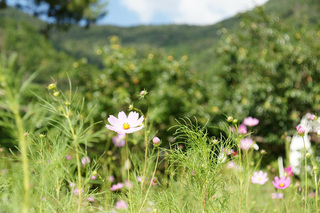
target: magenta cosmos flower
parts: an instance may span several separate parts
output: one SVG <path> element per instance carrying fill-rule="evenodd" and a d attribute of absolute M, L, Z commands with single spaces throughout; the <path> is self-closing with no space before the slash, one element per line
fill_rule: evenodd
<path fill-rule="evenodd" d="M 238 133 L 241 134 L 246 134 L 247 133 L 247 129 L 245 125 L 241 124 L 242 125 L 239 125 L 238 129 Z"/>
<path fill-rule="evenodd" d="M 119 134 L 117 135 L 113 137 L 112 136 L 112 141 L 114 145 L 114 146 L 118 147 L 122 147 L 125 146 L 126 141 L 125 140 L 125 134 Z"/>
<path fill-rule="evenodd" d="M 240 148 L 243 150 L 249 150 L 253 144 L 254 143 L 252 139 L 248 138 L 243 138 L 245 139 L 241 139 L 240 142 Z"/>
<path fill-rule="evenodd" d="M 247 117 L 249 118 L 245 118 L 243 122 L 244 125 L 249 126 L 254 126 L 258 125 L 259 121 L 257 118 Z"/>
<path fill-rule="evenodd" d="M 126 209 L 127 207 L 127 205 L 125 201 L 122 200 L 115 203 L 116 210 L 117 209 Z"/>
<path fill-rule="evenodd" d="M 272 199 L 281 199 L 285 196 L 284 195 L 283 193 L 272 193 Z"/>
<path fill-rule="evenodd" d="M 106 125 L 107 128 L 118 133 L 119 134 L 126 134 L 135 132 L 141 130 L 144 126 L 142 123 L 144 119 L 144 118 L 142 115 L 139 119 L 139 114 L 136 112 L 130 112 L 127 118 L 126 114 L 122 111 L 118 113 L 118 118 L 112 115 L 109 116 L 108 120 L 111 125 Z"/>
<path fill-rule="evenodd" d="M 288 168 L 284 168 L 284 172 L 286 176 L 294 176 L 294 174 L 292 170 L 292 167 L 290 166 L 286 167 Z"/>
<path fill-rule="evenodd" d="M 304 136 L 305 132 L 305 129 L 300 125 L 296 127 L 296 129 L 298 133 L 300 136 Z"/>
<path fill-rule="evenodd" d="M 113 185 L 112 185 L 110 189 L 112 191 L 116 191 L 122 188 L 123 188 L 124 184 L 120 183 L 118 183 Z"/>
<path fill-rule="evenodd" d="M 279 179 L 280 178 L 276 176 L 274 180 L 275 181 L 272 181 L 273 184 L 275 188 L 279 189 L 283 189 L 287 188 L 290 184 L 291 182 L 290 177 L 282 177 Z"/>
<path fill-rule="evenodd" d="M 81 160 L 81 162 L 85 167 L 85 165 L 90 163 L 90 159 L 87 155 L 85 158 L 84 156 Z"/>
<path fill-rule="evenodd" d="M 251 178 L 252 183 L 263 185 L 265 184 L 268 179 L 267 177 L 267 173 L 265 173 L 261 170 L 258 172 L 254 172 L 252 177 Z"/>

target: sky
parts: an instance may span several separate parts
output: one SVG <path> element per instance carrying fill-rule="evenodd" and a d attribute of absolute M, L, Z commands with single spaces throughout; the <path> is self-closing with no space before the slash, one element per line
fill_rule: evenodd
<path fill-rule="evenodd" d="M 265 4 L 268 0 L 100 0 L 103 1 L 108 1 L 107 9 L 108 14 L 97 22 L 97 24 L 104 25 L 130 26 L 143 25 L 179 24 L 200 25 L 208 25 L 217 23 L 225 19 L 233 16 L 240 12 L 243 12 L 249 10 L 258 5 Z M 29 0 L 7 0 L 8 5 L 12 5 L 18 2 L 27 5 Z"/>
<path fill-rule="evenodd" d="M 237 14 L 237 13 L 249 10 L 258 5 L 264 4 L 268 0 L 109 0 L 109 3 L 107 7 L 108 13 L 105 17 L 99 20 L 98 24 L 106 24 L 122 26 L 150 25 L 169 24 L 207 25 L 214 24 Z"/>

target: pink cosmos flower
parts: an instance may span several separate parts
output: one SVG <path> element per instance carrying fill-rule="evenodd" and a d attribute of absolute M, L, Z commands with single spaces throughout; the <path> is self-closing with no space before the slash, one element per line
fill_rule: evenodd
<path fill-rule="evenodd" d="M 305 132 L 305 129 L 300 125 L 296 127 L 297 131 L 300 136 L 304 136 Z"/>
<path fill-rule="evenodd" d="M 85 165 L 90 163 L 90 159 L 87 155 L 85 158 L 84 156 L 81 160 L 81 162 L 85 167 Z"/>
<path fill-rule="evenodd" d="M 90 202 L 94 202 L 94 198 L 92 197 L 87 197 L 87 200 Z"/>
<path fill-rule="evenodd" d="M 315 192 L 311 192 L 310 194 L 309 192 L 309 197 L 313 198 L 316 194 Z"/>
<path fill-rule="evenodd" d="M 292 170 L 292 167 L 290 166 L 286 167 L 288 168 L 284 168 L 285 177 L 286 176 L 294 176 L 294 174 Z"/>
<path fill-rule="evenodd" d="M 112 176 L 108 176 L 110 177 L 108 178 L 110 182 L 114 182 L 115 179 L 114 176 L 110 175 Z"/>
<path fill-rule="evenodd" d="M 273 184 L 275 188 L 279 189 L 283 189 L 287 188 L 290 184 L 291 182 L 290 177 L 282 177 L 279 179 L 280 178 L 276 176 L 274 180 L 275 181 L 272 181 Z"/>
<path fill-rule="evenodd" d="M 241 139 L 240 142 L 240 148 L 243 150 L 249 150 L 253 144 L 253 140 L 249 138 L 243 138 L 245 139 Z"/>
<path fill-rule="evenodd" d="M 263 185 L 265 184 L 268 179 L 267 177 L 267 173 L 265 173 L 261 170 L 258 172 L 254 172 L 252 177 L 251 178 L 252 183 Z"/>
<path fill-rule="evenodd" d="M 126 114 L 122 111 L 118 113 L 118 118 L 112 115 L 109 116 L 108 120 L 111 125 L 106 125 L 107 128 L 118 133 L 119 134 L 126 134 L 135 132 L 141 130 L 144 126 L 142 123 L 144 119 L 144 118 L 142 115 L 139 119 L 139 115 L 138 113 L 133 111 L 129 113 L 128 117 L 127 118 Z"/>
<path fill-rule="evenodd" d="M 233 169 L 240 170 L 240 166 L 238 165 L 233 161 L 229 161 L 227 164 L 227 168 L 229 169 Z"/>
<path fill-rule="evenodd" d="M 317 115 L 311 114 L 309 118 L 311 119 L 309 120 L 313 120 L 311 121 L 316 120 L 317 117 L 315 116 Z"/>
<path fill-rule="evenodd" d="M 233 149 L 223 148 L 222 147 L 222 151 L 227 155 L 231 155 L 234 151 Z"/>
<path fill-rule="evenodd" d="M 77 188 L 75 189 L 74 190 L 74 195 L 77 196 L 79 195 L 79 189 Z M 85 191 L 82 189 L 81 192 L 81 194 Z"/>
<path fill-rule="evenodd" d="M 92 175 L 91 178 L 91 180 L 95 180 L 97 177 L 94 175 Z"/>
<path fill-rule="evenodd" d="M 113 185 L 112 185 L 110 189 L 112 191 L 116 191 L 122 188 L 123 188 L 124 185 L 122 183 L 118 183 Z"/>
<path fill-rule="evenodd" d="M 284 195 L 283 193 L 272 193 L 272 199 L 281 199 L 285 196 Z"/>
<path fill-rule="evenodd" d="M 114 146 L 119 147 L 121 147 L 125 146 L 126 141 L 125 140 L 125 134 L 119 134 L 116 136 L 112 137 L 112 141 L 114 145 Z"/>
<path fill-rule="evenodd" d="M 158 185 L 158 181 L 157 178 L 153 177 L 155 178 L 152 178 L 150 181 L 152 186 L 153 185 Z"/>
<path fill-rule="evenodd" d="M 132 188 L 133 187 L 133 183 L 132 185 L 131 181 L 125 180 L 125 184 L 127 188 L 128 187 Z"/>
<path fill-rule="evenodd" d="M 259 121 L 257 118 L 247 117 L 249 118 L 245 118 L 243 122 L 244 125 L 249 126 L 254 126 L 258 125 Z"/>
<path fill-rule="evenodd" d="M 238 133 L 241 134 L 246 134 L 247 133 L 247 129 L 245 125 L 241 124 L 240 124 L 238 128 Z"/>
<path fill-rule="evenodd" d="M 125 201 L 122 200 L 115 203 L 116 210 L 117 209 L 126 209 L 127 207 L 127 205 Z"/>
<path fill-rule="evenodd" d="M 68 155 L 67 154 L 65 158 L 68 160 L 71 160 L 72 158 L 72 156 Z"/>

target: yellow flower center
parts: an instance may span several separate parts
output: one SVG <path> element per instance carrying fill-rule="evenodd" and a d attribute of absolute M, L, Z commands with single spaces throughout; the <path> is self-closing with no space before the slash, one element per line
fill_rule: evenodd
<path fill-rule="evenodd" d="M 281 182 L 280 187 L 284 187 L 284 183 L 282 183 Z"/>
<path fill-rule="evenodd" d="M 258 178 L 259 182 L 261 179 L 262 178 Z"/>
<path fill-rule="evenodd" d="M 127 130 L 128 128 L 129 130 L 130 126 L 128 123 L 124 123 L 123 125 L 123 129 Z"/>

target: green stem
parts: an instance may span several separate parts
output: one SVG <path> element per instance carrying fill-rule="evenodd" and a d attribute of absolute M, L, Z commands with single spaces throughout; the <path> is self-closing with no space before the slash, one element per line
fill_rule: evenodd
<path fill-rule="evenodd" d="M 24 186 L 24 199 L 22 211 L 24 213 L 28 213 L 29 211 L 29 193 L 30 189 L 29 182 L 30 182 L 29 177 L 28 161 L 27 150 L 27 146 L 24 134 L 25 133 L 21 117 L 18 111 L 18 110 L 14 112 L 16 122 L 17 130 L 18 128 L 19 142 L 19 146 L 21 153 L 23 168 L 23 174 L 24 182 L 23 180 Z"/>
<path fill-rule="evenodd" d="M 156 162 L 155 168 L 153 172 L 152 178 L 151 179 L 150 184 L 147 190 L 146 195 L 142 204 L 139 211 L 140 213 L 142 209 L 144 205 L 144 203 L 145 203 L 148 196 L 148 194 L 150 190 L 154 176 L 155 176 L 156 169 L 158 165 L 159 155 L 159 148 L 158 151 Z"/>
<path fill-rule="evenodd" d="M 304 137 L 302 136 L 303 137 L 304 147 L 305 163 L 305 212 L 307 212 L 307 202 L 308 188 L 308 184 L 307 169 L 307 162 L 306 149 Z"/>
<path fill-rule="evenodd" d="M 316 171 L 314 171 L 315 181 L 315 186 L 316 190 L 315 194 L 315 198 L 316 212 L 320 212 L 318 210 L 318 190 L 317 179 L 317 175 Z"/>
<path fill-rule="evenodd" d="M 78 209 L 78 213 L 82 212 L 81 211 L 81 207 L 82 195 L 82 190 L 81 175 L 81 169 L 80 160 L 79 156 L 78 145 L 75 145 L 76 155 L 77 163 L 78 179 L 78 184 L 79 196 Z"/>
<path fill-rule="evenodd" d="M 241 154 L 240 141 L 241 140 L 237 139 L 237 144 L 239 152 L 239 158 L 240 174 L 240 194 L 239 199 L 240 197 L 239 206 L 239 213 L 241 213 L 242 196 L 243 184 L 243 178 L 242 174 L 243 172 L 242 163 Z"/>
<path fill-rule="evenodd" d="M 40 213 L 42 213 L 42 206 L 43 200 L 42 202 L 43 196 L 43 192 L 44 182 L 44 178 L 42 173 L 41 180 L 41 191 L 40 206 Z M 43 150 L 43 141 L 41 137 L 40 141 L 41 139 L 41 144 L 40 153 L 42 160 L 42 165 L 44 169 L 45 167 L 44 163 Z"/>
<path fill-rule="evenodd" d="M 72 124 L 69 115 L 69 109 L 67 108 L 65 109 L 62 105 L 61 107 L 63 110 L 64 117 L 66 118 L 72 135 L 73 143 L 75 147 L 77 163 L 78 181 L 79 198 L 78 207 L 78 213 L 82 212 L 81 211 L 82 194 L 82 190 L 81 173 L 81 169 L 79 153 L 78 144 L 76 143 L 77 141 L 77 135 L 76 135 Z"/>
<path fill-rule="evenodd" d="M 127 169 L 128 183 L 129 196 L 129 200 L 130 212 L 132 213 L 132 204 L 131 195 L 130 178 L 129 169 L 129 165 Z M 126 143 L 126 149 L 127 155 L 127 159 L 129 163 L 128 162 L 128 166 L 130 162 L 129 157 L 129 150 L 128 146 L 127 133 L 125 137 Z"/>
<path fill-rule="evenodd" d="M 148 146 L 148 136 L 147 125 L 147 121 L 149 113 L 149 105 L 148 103 L 148 108 L 146 116 L 142 113 L 142 111 L 136 108 L 133 109 L 141 113 L 144 117 L 144 131 L 145 139 L 144 137 L 145 143 L 145 148 L 146 146 L 145 150 L 144 165 L 142 179 L 141 190 L 143 190 L 146 183 L 145 182 L 146 171 L 147 163 Z"/>

